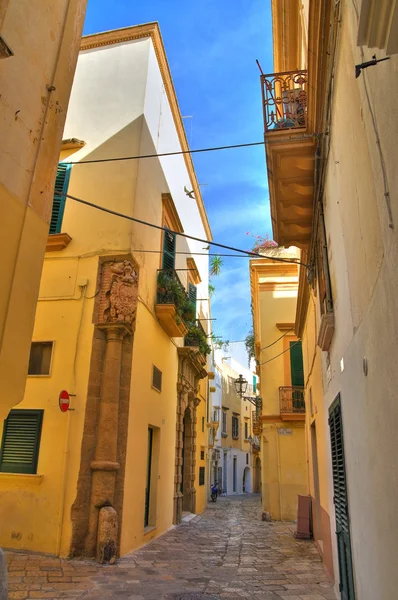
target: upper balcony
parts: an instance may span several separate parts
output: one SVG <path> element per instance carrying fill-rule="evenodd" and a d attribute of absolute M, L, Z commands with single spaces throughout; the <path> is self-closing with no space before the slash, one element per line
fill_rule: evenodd
<path fill-rule="evenodd" d="M 261 77 L 262 86 L 263 106 L 265 133 L 273 132 L 277 132 L 295 129 L 305 129 L 307 118 L 307 72 L 303 70 L 300 71 L 288 72 L 265 75 Z"/>
<path fill-rule="evenodd" d="M 204 365 L 206 362 L 206 356 L 211 353 L 211 348 L 208 342 L 208 337 L 199 319 L 194 322 L 187 322 L 188 331 L 184 339 L 184 346 L 198 348 L 201 359 Z"/>
<path fill-rule="evenodd" d="M 282 420 L 305 420 L 305 412 L 304 389 L 303 387 L 291 386 L 283 386 L 279 388 L 280 409 L 280 413 Z"/>
<path fill-rule="evenodd" d="M 188 331 L 187 322 L 196 318 L 196 310 L 194 305 L 190 301 L 188 295 L 177 274 L 173 268 L 168 270 L 159 270 L 157 281 L 157 296 L 155 308 L 155 313 L 160 323 L 170 337 L 183 337 Z"/>
<path fill-rule="evenodd" d="M 308 77 L 305 69 L 271 74 L 261 75 L 261 83 L 267 163 L 274 239 L 282 246 L 294 245 L 303 248 L 307 247 L 311 235 L 316 143 L 311 129 L 310 108 L 308 104 Z"/>

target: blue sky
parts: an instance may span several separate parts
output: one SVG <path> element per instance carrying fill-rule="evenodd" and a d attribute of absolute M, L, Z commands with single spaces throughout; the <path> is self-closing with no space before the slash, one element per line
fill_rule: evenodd
<path fill-rule="evenodd" d="M 179 0 L 147 0 L 143 2 L 128 0 L 89 0 L 88 4 L 84 34 L 96 32 L 153 21 L 159 22 L 181 110 L 182 116 L 193 115 L 193 119 L 185 119 L 186 130 L 191 147 L 196 148 L 261 141 L 263 134 L 259 73 L 255 60 L 259 59 L 264 72 L 273 72 L 270 3 L 265 0 L 198 0 L 192 3 Z M 245 232 L 250 232 L 254 235 L 271 235 L 267 181 L 264 147 L 230 150 L 193 155 L 199 183 L 209 184 L 201 188 L 215 241 L 247 249 L 251 248 L 253 240 Z M 229 340 L 243 340 L 251 326 L 248 258 L 224 258 L 222 274 L 214 280 L 216 291 L 212 301 L 214 332 Z"/>

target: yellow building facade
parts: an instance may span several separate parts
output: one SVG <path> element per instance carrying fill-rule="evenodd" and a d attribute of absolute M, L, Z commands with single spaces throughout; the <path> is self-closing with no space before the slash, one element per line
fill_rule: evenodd
<path fill-rule="evenodd" d="M 13 0 L 5 0 L 0 7 L 0 58 L 1 62 L 0 85 L 2 92 L 2 116 L 0 128 L 0 202 L 2 209 L 0 247 L 2 259 L 1 266 L 2 292 L 0 302 L 0 375 L 2 383 L 0 394 L 0 422 L 6 417 L 10 409 L 23 399 L 35 311 L 51 213 L 52 195 L 62 133 L 78 54 L 87 0 L 61 0 L 55 3 L 50 0 L 43 0 L 39 7 Z"/>
<path fill-rule="evenodd" d="M 398 526 L 394 501 L 398 467 L 394 457 L 396 420 L 395 399 L 395 359 L 397 278 L 396 273 L 397 168 L 396 132 L 397 44 L 398 7 L 395 2 L 319 2 L 308 0 L 285 12 L 282 2 L 273 1 L 274 73 L 262 76 L 265 135 L 274 239 L 281 245 L 296 245 L 302 249 L 295 331 L 303 342 L 307 440 L 314 537 L 330 577 L 335 579 L 336 591 L 344 600 L 381 598 L 387 600 L 396 596 L 397 580 L 394 552 Z"/>
<path fill-rule="evenodd" d="M 267 514 L 267 518 L 278 520 L 295 520 L 297 516 L 298 502 L 298 495 L 306 495 L 308 491 L 307 461 L 305 435 L 305 413 L 303 367 L 301 343 L 294 334 L 294 320 L 296 307 L 298 284 L 298 269 L 297 265 L 276 261 L 272 257 L 250 260 L 250 270 L 256 361 L 260 380 L 260 395 L 262 399 L 262 413 L 260 417 L 261 443 L 261 472 L 263 512 Z M 294 248 L 278 253 L 279 258 L 293 259 L 298 255 Z"/>
<path fill-rule="evenodd" d="M 83 37 L 66 124 L 54 198 L 54 205 L 36 315 L 25 398 L 4 424 L 0 468 L 0 512 L 8 515 L 0 534 L 1 545 L 67 556 L 84 555 L 106 562 L 144 544 L 181 521 L 183 514 L 200 512 L 206 504 L 206 475 L 201 469 L 201 447 L 207 447 L 207 427 L 201 423 L 207 416 L 208 257 L 201 249 L 204 244 L 179 235 L 184 233 L 211 241 L 211 233 L 190 156 L 186 154 L 164 161 L 159 159 L 87 164 L 90 160 L 188 149 L 186 138 L 158 26 L 151 24 Z M 65 193 L 128 216 L 124 219 L 66 198 Z M 58 396 L 63 389 L 70 394 L 70 410 L 61 413 Z M 196 191 L 188 209 L 183 185 Z"/>

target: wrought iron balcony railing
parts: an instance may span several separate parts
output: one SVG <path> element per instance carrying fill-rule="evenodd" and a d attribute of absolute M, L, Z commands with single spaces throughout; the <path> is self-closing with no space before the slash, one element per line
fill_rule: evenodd
<path fill-rule="evenodd" d="M 263 108 L 265 132 L 276 131 L 287 129 L 305 128 L 307 121 L 307 87 L 308 79 L 306 70 L 299 70 L 265 75 L 261 75 L 261 81 Z"/>
<path fill-rule="evenodd" d="M 281 413 L 288 413 L 305 414 L 304 388 L 300 387 L 284 386 L 279 388 L 280 408 Z"/>

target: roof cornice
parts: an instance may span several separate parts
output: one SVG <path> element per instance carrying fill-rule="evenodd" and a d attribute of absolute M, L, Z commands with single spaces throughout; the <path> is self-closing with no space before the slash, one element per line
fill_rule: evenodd
<path fill-rule="evenodd" d="M 150 23 L 93 34 L 83 37 L 81 42 L 80 51 L 84 51 L 88 50 L 150 37 L 152 41 L 165 88 L 170 105 L 180 144 L 183 151 L 188 151 L 189 147 L 182 119 L 172 78 L 166 55 L 165 50 L 158 23 Z M 201 194 L 194 167 L 192 158 L 190 152 L 183 155 L 190 178 L 196 201 L 201 218 L 206 234 L 208 240 L 212 240 L 212 235 L 207 215 Z"/>

